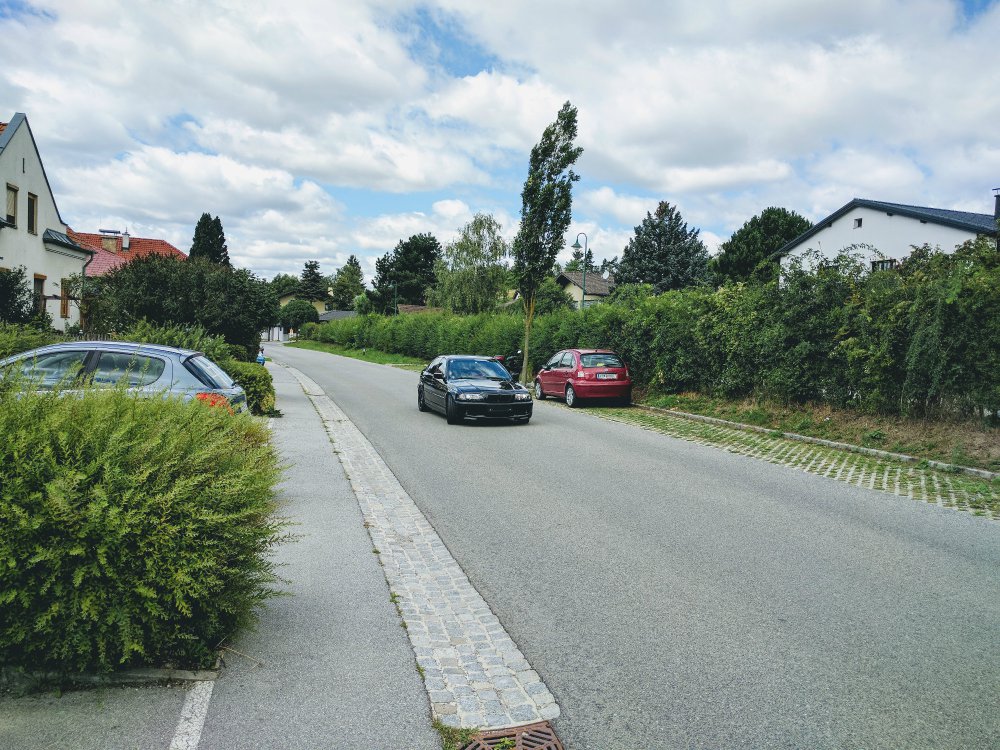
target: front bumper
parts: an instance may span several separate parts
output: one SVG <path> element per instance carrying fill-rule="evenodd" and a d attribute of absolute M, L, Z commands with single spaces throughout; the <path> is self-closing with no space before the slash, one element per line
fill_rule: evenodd
<path fill-rule="evenodd" d="M 480 402 L 456 402 L 457 413 L 464 418 L 473 419 L 524 419 L 532 417 L 533 401 L 525 402 L 500 403 Z"/>

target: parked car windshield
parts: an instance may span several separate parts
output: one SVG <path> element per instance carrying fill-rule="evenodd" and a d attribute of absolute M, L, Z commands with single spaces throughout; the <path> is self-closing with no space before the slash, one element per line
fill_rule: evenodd
<path fill-rule="evenodd" d="M 235 383 L 220 367 L 210 360 L 203 356 L 199 355 L 190 358 L 184 364 L 190 370 L 201 380 L 211 387 L 226 389 L 234 387 Z"/>
<path fill-rule="evenodd" d="M 460 379 L 486 379 L 509 380 L 510 376 L 506 369 L 496 361 L 488 360 L 473 360 L 455 360 L 449 363 L 448 370 L 448 377 L 453 380 Z"/>
<path fill-rule="evenodd" d="M 617 355 L 609 353 L 591 353 L 591 354 L 581 354 L 581 364 L 583 368 L 609 367 L 612 368 L 623 368 L 624 365 L 622 361 Z"/>

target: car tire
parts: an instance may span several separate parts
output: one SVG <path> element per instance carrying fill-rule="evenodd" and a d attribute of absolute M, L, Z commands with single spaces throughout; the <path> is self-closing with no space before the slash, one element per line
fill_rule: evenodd
<path fill-rule="evenodd" d="M 536 380 L 534 384 L 534 393 L 535 399 L 540 401 L 545 399 L 546 397 L 543 391 L 542 386 L 539 380 Z"/>
<path fill-rule="evenodd" d="M 420 412 L 425 412 L 429 410 L 427 406 L 424 399 L 424 394 L 422 389 L 418 389 L 417 400 L 417 407 Z"/>
<path fill-rule="evenodd" d="M 624 407 L 631 406 L 632 402 L 632 392 L 631 388 L 625 393 L 627 394 L 620 399 L 620 405 Z"/>
<path fill-rule="evenodd" d="M 573 408 L 578 408 L 580 404 L 580 400 L 578 398 L 572 385 L 566 385 L 565 402 L 568 407 Z"/>
<path fill-rule="evenodd" d="M 447 395 L 446 400 L 446 420 L 449 425 L 454 425 L 460 423 L 462 419 L 451 397 Z"/>

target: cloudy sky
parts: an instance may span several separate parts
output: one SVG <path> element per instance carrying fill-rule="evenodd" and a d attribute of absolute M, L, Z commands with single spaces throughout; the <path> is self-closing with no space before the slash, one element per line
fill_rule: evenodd
<path fill-rule="evenodd" d="M 580 158 L 569 244 L 583 230 L 597 259 L 619 255 L 637 223 L 663 199 L 675 204 L 712 250 L 755 213 L 776 204 L 818 220 L 855 197 L 993 213 L 992 189 L 1000 184 L 999 0 L 505 0 L 501 2 L 372 0 L 0 0 L 0 121 L 26 112 L 64 220 L 79 232 L 110 228 L 168 240 L 186 252 L 201 212 L 221 217 L 234 263 L 268 278 L 281 271 L 298 275 L 307 259 L 316 259 L 331 274 L 354 252 L 371 278 L 375 260 L 411 234 L 430 231 L 445 244 L 477 212 L 492 213 L 513 237 L 531 147 L 567 99 L 578 107 Z"/>

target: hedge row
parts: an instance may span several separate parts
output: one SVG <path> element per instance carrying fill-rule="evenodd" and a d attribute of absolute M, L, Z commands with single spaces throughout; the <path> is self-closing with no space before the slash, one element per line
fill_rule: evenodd
<path fill-rule="evenodd" d="M 0 383 L 0 618 L 0 665 L 61 671 L 106 670 L 137 664 L 207 666 L 220 642 L 249 620 L 259 603 L 271 595 L 275 577 L 269 551 L 280 538 L 281 526 L 272 516 L 279 469 L 264 424 L 199 402 L 135 398 L 121 389 L 84 390 L 82 395 L 61 395 L 57 392 L 21 393 L 9 377 Z"/>
<path fill-rule="evenodd" d="M 528 363 L 535 372 L 558 349 L 575 346 L 615 348 L 629 362 L 639 387 L 669 392 L 696 391 L 735 397 L 757 395 L 784 401 L 818 401 L 874 412 L 919 415 L 942 413 L 994 415 L 1000 412 L 1000 264 L 993 240 L 981 239 L 950 255 L 920 247 L 898 269 L 868 273 L 855 257 L 844 255 L 833 262 L 816 265 L 814 258 L 789 270 L 781 283 L 728 285 L 716 290 L 698 288 L 653 295 L 629 294 L 620 302 L 537 317 L 532 332 Z M 369 347 L 426 358 L 447 352 L 499 355 L 521 347 L 524 319 L 509 315 L 454 316 L 442 313 L 389 317 L 365 316 L 306 327 L 305 336 L 350 347 Z"/>

